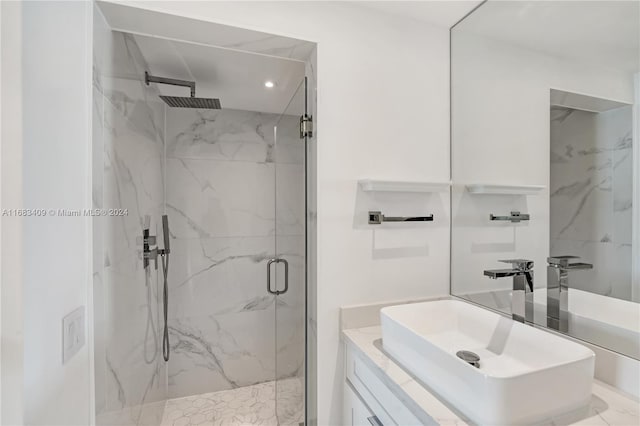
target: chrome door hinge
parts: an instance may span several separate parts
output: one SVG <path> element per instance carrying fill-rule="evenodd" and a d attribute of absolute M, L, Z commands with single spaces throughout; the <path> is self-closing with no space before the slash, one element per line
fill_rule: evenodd
<path fill-rule="evenodd" d="M 312 137 L 313 135 L 313 120 L 312 116 L 305 114 L 300 117 L 300 138 L 302 139 L 306 137 Z"/>

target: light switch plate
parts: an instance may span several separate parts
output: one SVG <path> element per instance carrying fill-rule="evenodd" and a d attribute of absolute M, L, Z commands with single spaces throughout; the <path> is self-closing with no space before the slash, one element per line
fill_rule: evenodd
<path fill-rule="evenodd" d="M 85 309 L 83 305 L 64 317 L 62 322 L 63 330 L 62 342 L 63 346 L 63 365 L 76 354 L 85 344 Z"/>

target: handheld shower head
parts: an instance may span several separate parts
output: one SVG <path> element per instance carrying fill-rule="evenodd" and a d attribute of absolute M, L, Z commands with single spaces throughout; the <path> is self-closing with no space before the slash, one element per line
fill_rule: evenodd
<path fill-rule="evenodd" d="M 195 96 L 195 82 L 191 81 L 181 80 L 162 77 L 154 76 L 145 71 L 145 82 L 148 86 L 151 82 L 155 83 L 186 87 L 190 88 L 191 93 L 190 97 L 165 96 L 161 95 L 159 96 L 168 106 L 173 107 L 207 109 L 221 109 L 221 104 L 219 99 L 215 98 L 199 98 Z"/>
<path fill-rule="evenodd" d="M 169 255 L 170 251 L 170 236 L 168 220 L 168 215 L 163 215 L 162 218 L 163 233 L 164 241 L 164 253 Z"/>

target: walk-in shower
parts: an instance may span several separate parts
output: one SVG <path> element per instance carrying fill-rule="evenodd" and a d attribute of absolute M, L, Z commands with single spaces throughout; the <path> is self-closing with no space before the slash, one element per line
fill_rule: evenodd
<path fill-rule="evenodd" d="M 307 158 L 310 134 L 301 133 L 301 120 L 312 121 L 304 60 L 220 48 L 113 30 L 97 8 L 94 25 L 94 206 L 127 210 L 126 216 L 98 218 L 94 225 L 94 267 L 96 424 L 164 425 L 185 424 L 297 424 L 305 422 L 306 375 L 307 313 Z M 266 80 L 278 82 L 275 91 L 263 86 Z M 262 40 L 265 34 L 250 35 Z"/>

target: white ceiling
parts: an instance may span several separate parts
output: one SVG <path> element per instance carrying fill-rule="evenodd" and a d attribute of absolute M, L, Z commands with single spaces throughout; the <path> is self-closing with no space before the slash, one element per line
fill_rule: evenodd
<path fill-rule="evenodd" d="M 392 0 L 390 1 L 361 1 L 357 2 L 358 5 L 396 16 L 415 20 L 439 26 L 450 27 L 454 24 L 480 3 L 482 0 L 470 0 L 414 1 Z"/>
<path fill-rule="evenodd" d="M 459 24 L 454 31 L 467 31 L 495 39 L 506 41 L 519 46 L 560 57 L 565 57 L 587 62 L 596 62 L 601 65 L 629 72 L 638 72 L 640 68 L 640 1 L 498 1 L 490 0 Z"/>
<path fill-rule="evenodd" d="M 578 0 L 558 1 L 528 0 L 490 0 L 469 15 L 454 31 L 467 31 L 556 56 L 571 58 L 582 61 L 592 62 L 629 72 L 638 72 L 640 68 L 640 0 Z M 482 2 L 480 1 L 456 0 L 440 1 L 368 1 L 356 2 L 361 6 L 388 14 L 446 27 L 452 26 Z"/>
<path fill-rule="evenodd" d="M 279 113 L 284 111 L 295 93 L 304 76 L 304 63 L 300 61 L 260 54 L 214 46 L 223 46 L 219 41 L 228 39 L 233 28 L 221 28 L 215 42 L 187 43 L 165 38 L 134 35 L 152 75 L 192 81 L 196 81 L 196 96 L 219 98 L 223 108 Z M 447 27 L 453 24 L 481 1 L 412 1 L 359 1 L 354 4 L 387 14 Z M 101 4 L 117 28 L 127 29 L 126 23 L 121 22 L 126 15 L 116 13 L 109 8 L 109 4 Z M 158 84 L 159 91 L 165 95 L 186 96 L 189 89 Z M 287 112 L 297 114 L 302 107 L 302 97 L 297 95 Z M 277 85 L 271 89 L 265 88 L 264 82 L 268 80 L 274 81 Z M 199 32 L 210 35 L 205 40 L 212 39 L 208 27 Z M 243 33 L 242 37 L 249 37 Z"/>
<path fill-rule="evenodd" d="M 588 61 L 596 61 L 603 65 L 637 72 L 640 62 L 640 0 L 630 1 L 505 1 L 489 0 L 465 19 L 455 30 L 472 32 L 542 52 Z M 204 44 L 178 42 L 165 39 L 135 35 L 136 39 L 153 75 L 196 81 L 196 96 L 220 98 L 223 108 L 250 110 L 277 113 L 283 112 L 295 93 L 304 75 L 304 63 L 300 61 L 212 46 Z M 480 3 L 480 0 L 419 1 L 360 1 L 353 4 L 383 13 L 449 28 Z M 188 89 L 159 85 L 161 93 L 169 95 L 186 95 Z M 266 80 L 276 81 L 276 87 L 268 89 L 263 86 Z M 300 110 L 302 97 L 297 96 L 294 107 Z"/>
<path fill-rule="evenodd" d="M 304 77 L 304 63 L 300 61 L 197 44 L 180 42 L 159 38 L 135 35 L 135 39 L 149 67 L 151 74 L 159 76 L 192 81 L 196 81 L 196 97 L 219 98 L 223 108 L 278 113 L 284 112 Z M 188 96 L 190 89 L 159 84 L 158 89 L 163 95 Z M 298 114 L 301 109 L 302 96 L 296 96 L 296 104 L 286 112 Z M 276 87 L 269 89 L 263 85 L 268 80 L 275 82 Z"/>

